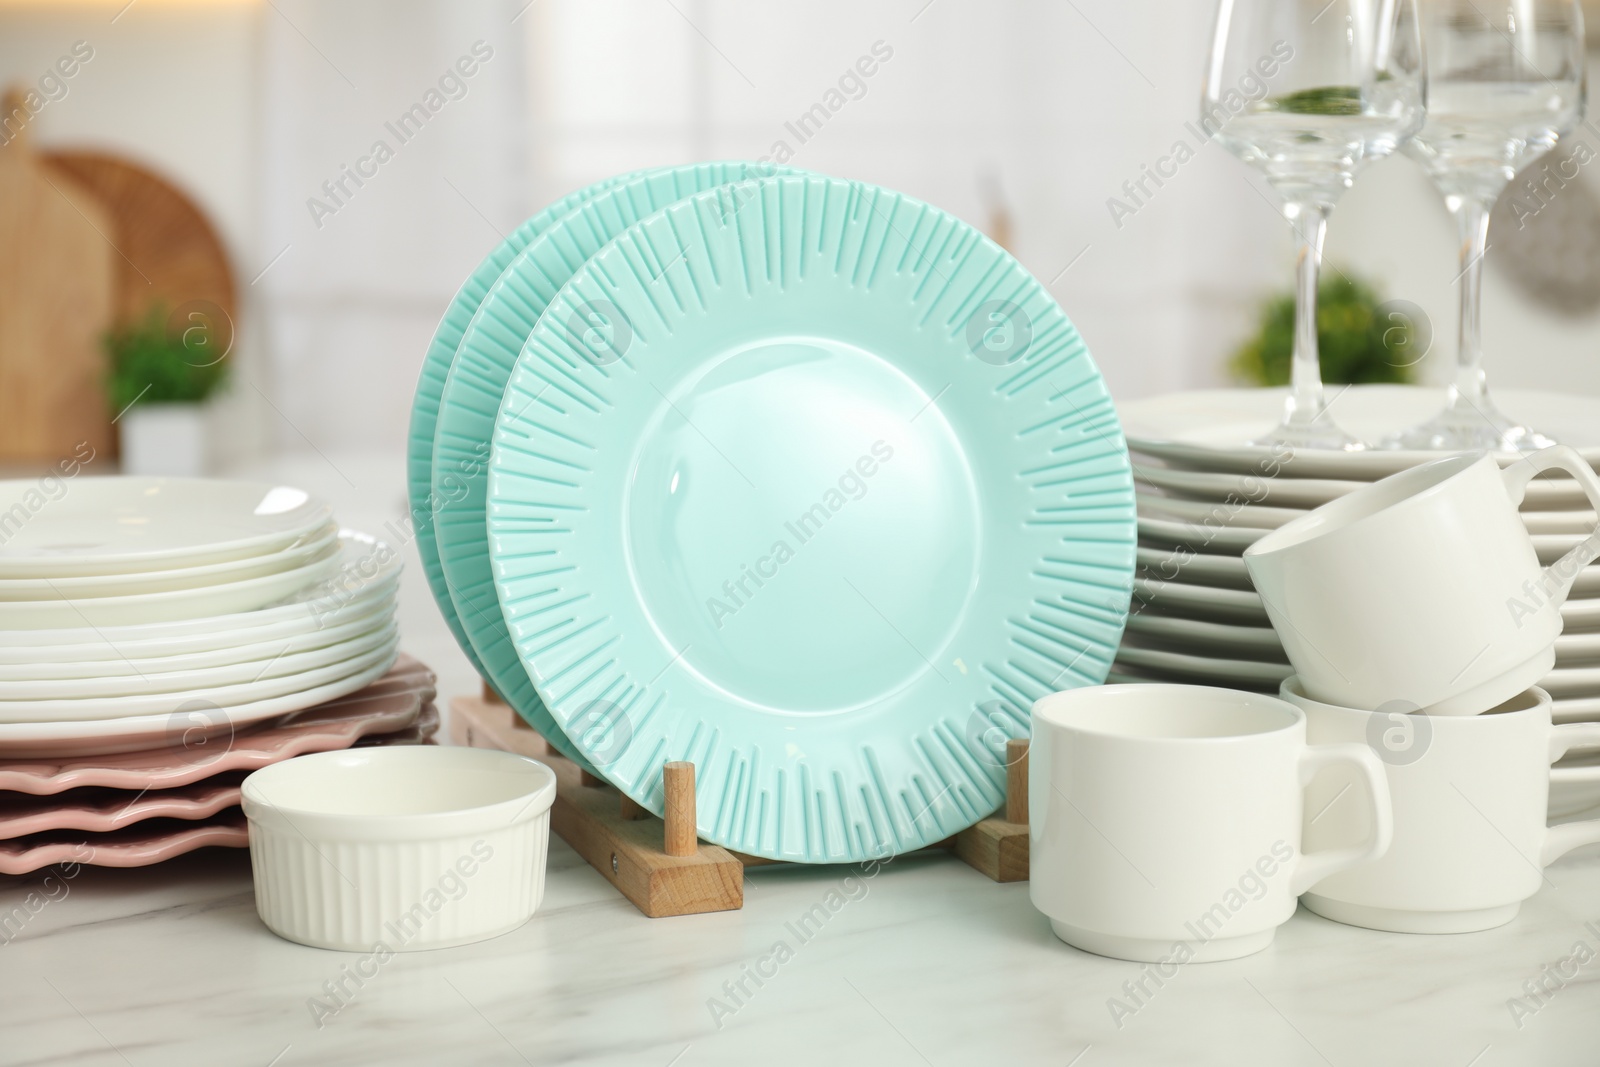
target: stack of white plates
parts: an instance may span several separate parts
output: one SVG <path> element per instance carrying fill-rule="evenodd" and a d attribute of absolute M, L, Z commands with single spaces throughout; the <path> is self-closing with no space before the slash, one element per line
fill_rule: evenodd
<path fill-rule="evenodd" d="M 190 479 L 80 478 L 68 480 L 0 482 L 0 757 L 120 752 L 199 743 L 237 727 L 313 706 L 360 689 L 387 671 L 398 653 L 394 612 L 400 562 L 388 545 L 338 527 L 327 504 L 298 490 L 256 483 Z"/>
<path fill-rule="evenodd" d="M 1220 390 L 1167 395 L 1122 406 L 1119 412 L 1134 460 L 1139 530 L 1138 569 L 1130 614 L 1111 680 L 1163 680 L 1207 683 L 1272 692 L 1292 670 L 1241 559 L 1244 548 L 1266 532 L 1368 482 L 1432 459 L 1439 453 L 1384 451 L 1333 452 L 1248 445 L 1271 431 L 1282 410 L 1283 390 Z M 1557 721 L 1600 721 L 1600 565 L 1583 570 L 1562 612 L 1566 630 L 1558 641 L 1556 668 L 1541 684 L 1552 694 Z M 1596 529 L 1596 515 L 1574 479 L 1553 473 L 1533 480 L 1521 511 L 1543 562 L 1550 564 Z M 1354 386 L 1335 393 L 1331 413 L 1344 428 L 1370 442 L 1433 415 L 1443 400 L 1438 389 L 1400 386 Z M 1600 399 L 1501 389 L 1496 395 L 1504 410 L 1582 453 L 1591 465 L 1600 466 Z"/>

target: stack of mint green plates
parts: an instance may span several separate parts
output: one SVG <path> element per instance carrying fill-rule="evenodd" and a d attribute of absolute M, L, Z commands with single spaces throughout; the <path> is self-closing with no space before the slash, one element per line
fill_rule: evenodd
<path fill-rule="evenodd" d="M 1028 735 L 1031 702 L 1054 690 L 1104 681 L 1122 632 L 1134 570 L 1135 506 L 1128 454 L 1106 388 L 1078 333 L 1037 279 L 966 223 L 884 188 L 753 164 L 716 163 L 641 172 L 581 190 L 529 221 L 479 266 L 450 307 L 426 359 L 412 423 L 410 486 L 425 568 L 442 612 L 485 679 L 559 750 L 658 813 L 666 761 L 694 762 L 701 837 L 749 855 L 803 862 L 857 862 L 928 846 L 992 813 L 1003 801 L 1005 740 Z"/>

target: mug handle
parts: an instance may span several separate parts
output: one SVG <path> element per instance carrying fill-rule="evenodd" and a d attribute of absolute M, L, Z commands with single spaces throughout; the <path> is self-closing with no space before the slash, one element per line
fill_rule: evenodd
<path fill-rule="evenodd" d="M 1550 762 L 1554 763 L 1573 749 L 1600 748 L 1600 722 L 1584 722 L 1580 723 L 1557 724 L 1553 727 L 1550 734 Z"/>
<path fill-rule="evenodd" d="M 1501 471 L 1504 487 L 1513 505 L 1520 507 L 1530 482 L 1539 473 L 1554 469 L 1566 470 L 1576 479 L 1596 512 L 1600 514 L 1600 477 L 1577 451 L 1567 446 L 1557 445 L 1527 455 L 1511 466 Z M 1549 601 L 1557 605 L 1564 602 L 1582 569 L 1600 556 L 1600 527 L 1543 571 L 1543 583 L 1549 588 Z"/>
<path fill-rule="evenodd" d="M 1571 850 L 1591 843 L 1600 842 L 1600 818 L 1563 824 L 1548 828 L 1541 849 L 1541 866 L 1547 866 Z M 1600 723 L 1588 722 L 1556 725 L 1551 731 L 1550 750 L 1552 763 L 1573 749 L 1600 747 Z M 1552 779 L 1559 778 L 1568 781 L 1593 781 L 1600 778 L 1600 767 L 1566 769 L 1552 768 Z"/>
<path fill-rule="evenodd" d="M 1297 897 L 1325 878 L 1344 869 L 1380 858 L 1389 850 L 1393 834 L 1392 806 L 1386 774 L 1381 763 L 1369 747 L 1355 742 L 1307 746 L 1299 756 L 1299 780 L 1303 789 L 1323 768 L 1341 763 L 1354 764 L 1364 779 L 1375 823 L 1371 837 L 1361 845 L 1320 851 L 1309 855 L 1301 855 L 1290 882 L 1290 894 Z"/>
<path fill-rule="evenodd" d="M 1584 845 L 1600 842 L 1600 819 L 1591 819 L 1548 827 L 1541 848 L 1540 867 L 1548 866 L 1568 852 Z"/>

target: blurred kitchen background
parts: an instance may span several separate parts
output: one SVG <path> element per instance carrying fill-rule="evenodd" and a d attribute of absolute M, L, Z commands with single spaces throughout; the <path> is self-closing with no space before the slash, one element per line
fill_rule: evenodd
<path fill-rule="evenodd" d="M 1290 286 L 1289 232 L 1252 169 L 1198 137 L 1195 121 L 1213 4 L 1115 0 L 666 0 L 0 0 L 0 84 L 19 90 L 22 112 L 7 108 L 0 172 L 0 464 L 24 468 L 62 452 L 60 434 L 106 434 L 92 472 L 114 470 L 114 417 L 128 397 L 106 393 L 98 361 L 106 331 L 120 325 L 136 353 L 138 325 L 159 306 L 157 329 L 198 322 L 227 353 L 228 379 L 202 407 L 206 470 L 290 480 L 333 497 L 346 521 L 406 540 L 402 455 L 416 373 L 435 325 L 457 285 L 506 232 L 562 193 L 615 172 L 702 159 L 769 157 L 782 141 L 794 166 L 897 188 L 972 221 L 1008 246 L 1067 308 L 1119 399 L 1230 382 L 1228 358 L 1256 332 L 1263 302 Z M 1491 382 L 1600 393 L 1600 181 L 1587 164 L 1600 146 L 1600 130 L 1585 120 L 1568 144 L 1576 177 L 1548 190 L 1530 219 L 1503 212 L 1491 237 L 1483 326 Z M 1445 381 L 1454 352 L 1456 236 L 1441 199 L 1409 158 L 1393 157 L 1366 171 L 1332 216 L 1327 261 L 1431 319 L 1433 338 L 1419 380 Z M 412 550 L 407 647 L 440 669 L 444 696 L 474 684 L 430 605 Z M 48 410 L 4 412 L 5 398 L 38 374 L 60 384 Z M 155 429 L 155 448 L 186 449 L 183 428 Z M 875 73 L 841 82 L 862 57 L 874 57 Z M 821 102 L 828 117 L 797 132 L 798 119 Z"/>

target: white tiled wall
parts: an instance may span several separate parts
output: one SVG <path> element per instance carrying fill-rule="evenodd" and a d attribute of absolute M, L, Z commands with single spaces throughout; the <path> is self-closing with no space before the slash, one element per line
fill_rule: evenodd
<path fill-rule="evenodd" d="M 10 4 L 0 10 L 0 77 L 27 80 L 80 36 L 93 40 L 97 58 L 36 124 L 41 144 L 103 144 L 156 164 L 214 212 L 232 250 L 245 299 L 234 446 L 271 451 L 370 449 L 399 454 L 418 366 L 438 318 L 461 279 L 512 227 L 555 197 L 602 176 L 646 166 L 767 154 L 776 138 L 791 141 L 794 165 L 896 187 L 986 226 L 996 181 L 1011 211 L 1016 255 L 1060 298 L 1121 398 L 1220 381 L 1223 357 L 1252 327 L 1259 296 L 1288 286 L 1289 234 L 1246 167 L 1209 145 L 1118 227 L 1106 201 L 1181 138 L 1194 114 L 1212 4 L 1160 0 L 520 0 L 284 0 L 198 5 L 172 0 L 141 0 L 116 19 L 104 3 Z M 1455 243 L 1439 202 L 1408 160 L 1375 166 L 1334 214 L 1328 255 L 1376 276 L 1390 294 L 1420 302 L 1439 326 L 1435 377 L 1450 357 Z M 1484 312 L 1491 373 L 1499 380 L 1600 392 L 1592 319 L 1560 319 L 1534 307 L 1497 278 L 1492 252 Z M 315 226 L 306 201 L 377 138 L 479 39 L 495 53 L 454 100 L 336 213 Z M 783 125 L 811 107 L 879 40 L 894 53 L 813 139 L 800 146 Z"/>
<path fill-rule="evenodd" d="M 556 190 L 612 171 L 691 158 L 760 157 L 779 139 L 795 150 L 793 165 L 895 187 L 986 226 L 992 209 L 988 189 L 997 180 L 1013 216 L 1013 251 L 1050 286 L 1077 322 L 1119 396 L 1132 396 L 1216 380 L 1218 360 L 1247 324 L 1256 292 L 1284 267 L 1273 240 L 1282 224 L 1251 190 L 1239 163 L 1209 148 L 1133 218 L 1116 227 L 1104 202 L 1141 166 L 1167 151 L 1196 111 L 1198 77 L 1211 13 L 1207 6 L 1048 0 L 832 0 L 803 4 L 750 3 L 737 0 L 541 0 L 531 31 L 538 171 Z M 803 145 L 785 126 L 822 98 L 879 41 L 893 56 Z"/>

